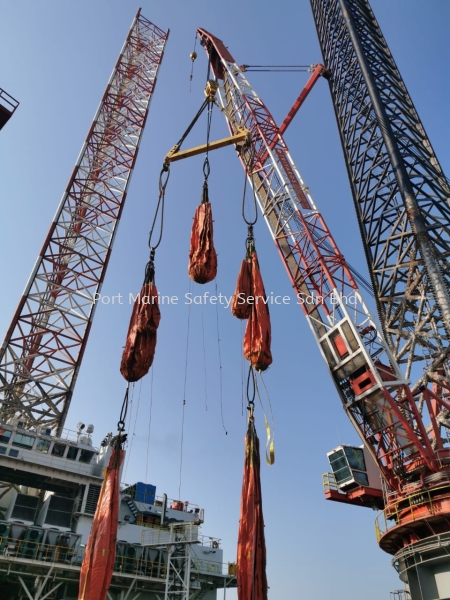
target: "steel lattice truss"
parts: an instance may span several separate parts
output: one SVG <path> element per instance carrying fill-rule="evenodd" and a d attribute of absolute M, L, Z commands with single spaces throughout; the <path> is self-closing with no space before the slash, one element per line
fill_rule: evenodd
<path fill-rule="evenodd" d="M 420 382 L 439 379 L 436 372 L 450 352 L 449 288 L 450 224 L 449 187 L 392 56 L 367 0 L 311 0 L 312 7 L 325 64 L 331 73 L 330 87 L 356 209 L 383 332 L 399 363 L 405 363 L 405 377 L 410 378 L 413 362 L 424 361 L 417 366 L 426 371 Z M 447 375 L 441 383 L 450 388 Z"/>
<path fill-rule="evenodd" d="M 221 105 L 232 134 L 236 134 L 237 126 L 245 126 L 252 134 L 252 150 L 240 150 L 241 162 L 253 186 L 260 209 L 268 226 L 323 356 L 327 364 L 349 417 L 372 453 L 392 489 L 400 489 L 406 472 L 412 472 L 425 464 L 431 473 L 439 470 L 437 458 L 445 453 L 435 413 L 447 402 L 429 390 L 424 390 L 419 408 L 393 354 L 364 302 L 360 292 L 322 216 L 317 208 L 290 155 L 288 149 L 272 116 L 222 42 L 204 30 L 199 28 L 198 33 L 209 57 L 213 73 L 220 83 L 218 92 Z M 428 418 L 431 425 L 424 426 Z M 341 341 L 346 347 L 339 348 Z"/>
<path fill-rule="evenodd" d="M 168 35 L 142 16 L 138 10 L 129 32 L 55 217 L 1 349 L 0 382 L 1 421 L 16 416 L 28 427 L 41 425 L 62 430 L 94 314 L 94 294 L 99 291 L 104 278 L 117 226 L 121 215 L 164 49 Z"/>

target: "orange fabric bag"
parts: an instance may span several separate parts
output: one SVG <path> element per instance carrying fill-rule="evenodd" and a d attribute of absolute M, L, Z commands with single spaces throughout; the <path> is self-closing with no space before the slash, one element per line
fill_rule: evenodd
<path fill-rule="evenodd" d="M 237 570 L 238 600 L 267 600 L 266 555 L 260 474 L 260 461 L 259 440 L 256 433 L 253 417 L 250 417 L 245 442 L 245 459 L 241 501 L 240 520 L 238 537 Z"/>
<path fill-rule="evenodd" d="M 259 371 L 263 371 L 267 369 L 272 362 L 271 347 L 271 325 L 269 312 L 263 283 L 260 271 L 256 252 L 254 251 L 251 257 L 251 274 L 253 302 L 251 309 L 244 336 L 244 341 L 243 345 L 245 358 L 250 361 L 253 367 Z"/>
<path fill-rule="evenodd" d="M 119 510 L 120 472 L 120 466 L 123 460 L 123 451 L 119 448 L 114 448 L 112 452 L 96 510 L 91 531 L 85 551 L 80 574 L 79 600 L 106 600 L 108 590 L 112 577 L 115 559 Z"/>
<path fill-rule="evenodd" d="M 139 295 L 136 297 L 131 318 L 125 346 L 122 356 L 120 371 L 124 378 L 129 382 L 133 382 L 137 381 L 147 374 L 153 362 L 157 339 L 156 331 L 159 325 L 161 316 L 158 304 L 158 294 L 156 286 L 151 282 L 144 284 Z"/>
<path fill-rule="evenodd" d="M 230 306 L 232 314 L 239 319 L 246 319 L 250 317 L 251 311 L 251 305 L 247 303 L 247 298 L 252 295 L 251 264 L 251 262 L 245 259 L 242 263 L 238 276 L 235 291 Z"/>
<path fill-rule="evenodd" d="M 208 197 L 208 189 L 206 181 L 203 187 L 203 192 L 202 203 L 197 207 L 194 218 L 191 233 L 188 272 L 190 278 L 197 283 L 202 284 L 210 282 L 216 277 L 217 271 L 217 255 L 214 247 L 213 238 L 213 222 L 211 206 Z"/>

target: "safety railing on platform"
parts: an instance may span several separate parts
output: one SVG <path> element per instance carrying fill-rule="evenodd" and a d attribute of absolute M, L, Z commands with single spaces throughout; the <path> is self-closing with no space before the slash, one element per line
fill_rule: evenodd
<path fill-rule="evenodd" d="M 327 472 L 322 475 L 322 479 L 323 489 L 325 493 L 328 491 L 335 491 L 340 492 L 336 482 L 335 477 L 333 473 Z"/>
<path fill-rule="evenodd" d="M 220 548 L 221 544 L 221 540 L 222 539 L 199 534 L 198 538 L 200 545 L 206 547 L 210 547 L 216 549 Z"/>
<path fill-rule="evenodd" d="M 85 546 L 80 546 L 72 548 L 62 545 L 47 544 L 30 540 L 20 540 L 9 537 L 0 537 L 0 561 L 4 560 L 11 561 L 18 559 L 35 562 L 45 562 L 49 564 L 58 564 L 70 565 L 74 567 L 81 567 Z M 114 572 L 124 574 L 143 576 L 162 579 L 166 578 L 167 560 L 167 550 L 119 541 L 117 545 L 116 557 L 114 565 Z M 191 570 L 200 574 L 221 575 L 234 575 L 233 568 L 233 563 L 223 563 L 204 560 L 192 557 Z M 230 573 L 230 564 L 232 565 Z"/>
<path fill-rule="evenodd" d="M 184 522 L 171 526 L 179 540 L 191 542 L 195 542 L 204 547 L 210 547 L 214 549 L 219 549 L 221 544 L 221 539 L 201 534 L 199 526 L 188 522 Z M 166 544 L 170 542 L 171 531 L 168 527 L 149 523 L 150 524 L 146 524 L 147 529 L 141 532 L 141 545 L 155 545 Z"/>
<path fill-rule="evenodd" d="M 199 540 L 199 526 L 188 523 L 180 523 L 172 525 L 169 529 L 167 526 L 153 525 L 142 531 L 141 536 L 141 544 L 156 546 L 171 543 L 172 539 L 176 541 L 193 542 L 197 543 Z"/>
<path fill-rule="evenodd" d="M 431 492 L 427 490 L 412 494 L 406 497 L 389 504 L 385 509 L 378 514 L 375 520 L 375 527 L 376 537 L 378 542 L 388 531 L 397 526 L 400 520 L 404 523 L 419 520 L 427 516 L 431 516 L 440 511 L 436 506 L 436 495 L 441 500 L 450 498 L 450 493 L 448 493 L 449 486 L 447 485 L 438 488 L 434 488 Z M 448 491 L 441 496 L 439 494 L 439 490 Z"/>
<path fill-rule="evenodd" d="M 390 592 L 390 600 L 411 600 L 411 598 L 410 593 L 406 590 L 395 590 Z"/>
<path fill-rule="evenodd" d="M 56 545 L 43 543 L 38 541 L 8 537 L 0 537 L 0 559 L 6 559 L 17 558 L 31 560 L 36 560 L 53 563 L 74 564 L 80 555 L 80 547 L 73 548 L 65 544 Z"/>
<path fill-rule="evenodd" d="M 224 567 L 223 563 L 207 561 L 200 559 L 192 558 L 191 569 L 200 573 L 216 574 L 221 575 L 226 574 L 226 571 L 224 574 Z"/>

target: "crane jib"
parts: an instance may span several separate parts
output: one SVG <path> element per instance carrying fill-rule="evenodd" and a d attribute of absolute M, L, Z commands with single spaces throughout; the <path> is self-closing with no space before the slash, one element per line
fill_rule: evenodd
<path fill-rule="evenodd" d="M 348 415 L 381 471 L 390 488 L 399 492 L 403 485 L 402 473 L 415 478 L 424 468 L 430 473 L 437 473 L 441 468 L 417 405 L 417 400 L 380 328 L 370 313 L 348 267 L 296 167 L 269 111 L 250 84 L 244 71 L 222 54 L 224 43 L 200 29 L 199 35 L 211 61 L 211 68 L 220 81 L 218 93 L 219 100 L 233 118 L 227 118 L 230 131 L 234 131 L 237 124 L 244 124 L 251 132 L 255 161 L 254 170 L 247 175 L 253 180 L 259 206 L 279 251 L 295 290 L 305 301 L 302 306 Z M 424 396 L 431 398 L 432 390 L 424 390 Z"/>

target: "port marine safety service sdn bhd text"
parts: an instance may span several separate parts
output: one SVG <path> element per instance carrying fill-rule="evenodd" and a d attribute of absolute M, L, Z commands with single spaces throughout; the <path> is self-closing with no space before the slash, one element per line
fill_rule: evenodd
<path fill-rule="evenodd" d="M 262 303 L 275 306 L 289 305 L 294 302 L 299 305 L 305 304 L 310 305 L 316 305 L 323 304 L 324 301 L 322 296 L 308 295 L 302 293 L 298 294 L 294 297 L 277 295 L 271 292 L 265 296 L 246 296 L 243 294 L 238 294 L 238 304 L 255 304 Z M 157 299 L 159 305 L 170 305 L 187 304 L 202 305 L 207 304 L 220 305 L 225 308 L 229 308 L 233 298 L 232 294 L 228 296 L 221 293 L 214 295 L 206 291 L 201 295 L 197 295 L 187 291 L 181 299 L 175 295 L 171 296 L 158 294 Z M 113 295 L 103 295 L 100 293 L 94 293 L 94 304 L 100 303 L 106 305 L 126 304 L 127 299 L 129 304 L 133 304 L 139 297 L 141 303 L 146 304 L 152 303 L 154 296 L 141 296 L 130 292 L 128 295 L 120 293 Z M 357 305 L 357 296 L 354 294 L 338 297 L 334 292 L 328 297 L 330 304 L 336 304 L 340 302 L 351 305 Z"/>

